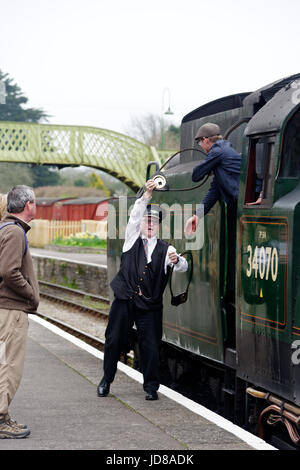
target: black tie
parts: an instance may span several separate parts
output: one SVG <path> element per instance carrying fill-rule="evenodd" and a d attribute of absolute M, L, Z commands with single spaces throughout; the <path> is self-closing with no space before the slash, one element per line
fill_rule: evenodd
<path fill-rule="evenodd" d="M 148 240 L 147 238 L 143 238 L 144 249 L 145 251 L 147 261 L 148 259 Z"/>

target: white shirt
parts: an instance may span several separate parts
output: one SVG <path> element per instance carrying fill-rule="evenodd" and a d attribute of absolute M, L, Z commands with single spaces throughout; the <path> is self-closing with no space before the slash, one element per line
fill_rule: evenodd
<path fill-rule="evenodd" d="M 123 252 L 129 251 L 140 235 L 140 225 L 150 199 L 142 197 L 142 198 L 137 199 L 132 209 L 125 233 L 125 241 L 123 245 Z M 156 246 L 157 242 L 157 237 L 155 236 L 148 239 L 148 252 L 147 263 L 151 262 L 153 252 Z M 174 264 L 174 271 L 183 272 L 187 271 L 188 267 L 187 260 L 183 257 L 179 256 L 178 264 Z M 173 266 L 173 264 L 168 256 L 172 251 L 177 253 L 175 248 L 171 245 L 169 245 L 165 259 L 165 264 L 164 268 L 166 274 L 168 266 Z M 147 237 L 142 236 L 143 239 Z"/>

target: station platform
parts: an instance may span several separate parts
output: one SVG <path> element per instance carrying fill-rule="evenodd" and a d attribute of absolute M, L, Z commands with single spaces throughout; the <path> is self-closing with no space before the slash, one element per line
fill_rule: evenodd
<path fill-rule="evenodd" d="M 10 414 L 19 422 L 26 423 L 31 431 L 30 437 L 22 439 L 0 439 L 0 450 L 102 450 L 111 452 L 111 458 L 117 459 L 118 455 L 115 451 L 127 451 L 127 454 L 136 451 L 172 451 L 177 455 L 191 456 L 196 450 L 268 450 L 273 448 L 260 439 L 234 425 L 221 417 L 164 386 L 159 388 L 159 400 L 151 402 L 145 400 L 145 396 L 142 386 L 142 374 L 121 363 L 109 395 L 104 398 L 97 397 L 96 388 L 102 375 L 102 365 L 103 353 L 36 316 L 29 314 L 29 328 L 26 357 L 23 378 L 20 386 L 10 408 Z"/>
<path fill-rule="evenodd" d="M 30 247 L 30 251 L 32 256 L 42 256 L 50 258 L 54 258 L 62 260 L 73 261 L 83 263 L 100 265 L 101 266 L 107 266 L 107 257 L 106 253 L 88 253 L 75 251 L 65 251 L 61 250 L 57 251 L 53 249 L 35 248 Z"/>

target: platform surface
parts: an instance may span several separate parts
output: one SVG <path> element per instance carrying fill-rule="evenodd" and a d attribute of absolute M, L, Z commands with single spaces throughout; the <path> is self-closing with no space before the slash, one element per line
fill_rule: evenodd
<path fill-rule="evenodd" d="M 30 251 L 32 256 L 44 256 L 48 258 L 52 258 L 63 259 L 80 263 L 89 264 L 89 263 L 98 265 L 107 266 L 107 257 L 106 253 L 88 253 L 72 251 L 57 251 L 48 249 L 38 248 L 34 248 L 30 247 Z"/>
<path fill-rule="evenodd" d="M 170 450 L 186 452 L 193 450 L 247 450 L 264 447 L 263 441 L 243 439 L 189 409 L 168 396 L 168 389 L 161 387 L 164 393 L 159 393 L 159 400 L 151 402 L 145 400 L 145 395 L 141 384 L 119 369 L 108 397 L 102 398 L 97 397 L 96 388 L 102 375 L 102 360 L 65 338 L 65 332 L 60 335 L 45 327 L 43 321 L 31 316 L 30 321 L 24 373 L 21 384 L 10 408 L 10 414 L 19 422 L 26 423 L 32 432 L 27 439 L 0 439 L 0 450 L 49 450 L 53 449 L 68 450 Z"/>

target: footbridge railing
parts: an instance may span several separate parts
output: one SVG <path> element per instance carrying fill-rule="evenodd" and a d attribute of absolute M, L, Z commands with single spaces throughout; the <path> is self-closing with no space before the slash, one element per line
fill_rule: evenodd
<path fill-rule="evenodd" d="M 118 178 L 134 190 L 144 185 L 147 165 L 151 161 L 157 161 L 159 167 L 172 152 L 166 152 L 157 151 L 154 147 L 150 147 L 128 136 L 109 130 L 91 127 L 55 125 L 17 122 L 8 122 L 0 121 L 0 161 L 42 164 L 48 164 L 60 166 L 75 166 L 82 165 L 100 169 Z"/>

